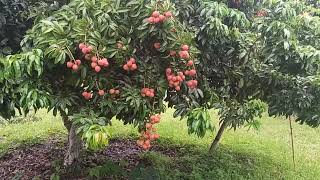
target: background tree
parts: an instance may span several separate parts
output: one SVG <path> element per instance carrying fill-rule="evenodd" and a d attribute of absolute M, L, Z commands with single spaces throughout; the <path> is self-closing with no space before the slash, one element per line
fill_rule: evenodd
<path fill-rule="evenodd" d="M 316 10 L 312 7 L 300 2 L 275 1 L 271 3 L 263 1 L 243 1 L 235 8 L 228 2 L 212 2 L 194 1 L 182 2 L 178 0 L 175 3 L 180 13 L 180 17 L 196 34 L 197 46 L 200 51 L 200 71 L 209 90 L 205 91 L 203 101 L 195 100 L 202 106 L 219 109 L 221 126 L 211 146 L 211 150 L 215 149 L 225 128 L 230 127 L 235 129 L 246 124 L 258 126 L 256 119 L 266 110 L 265 102 L 269 105 L 269 115 L 297 116 L 296 121 L 315 127 L 319 126 L 317 98 L 319 93 L 317 83 L 319 52 L 317 48 L 319 41 L 318 32 L 319 18 L 314 16 Z M 185 112 L 176 114 L 188 117 L 194 107 L 190 106 L 175 105 L 176 112 Z M 213 99 L 208 97 L 214 97 L 219 99 L 219 103 L 208 103 Z M 197 135 L 203 136 L 204 132 Z M 211 91 L 211 95 L 206 93 Z"/>
<path fill-rule="evenodd" d="M 48 15 L 52 12 L 58 9 L 62 5 L 68 3 L 68 0 L 61 0 L 57 1 L 51 0 L 42 1 L 36 0 L 31 1 L 19 0 L 2 0 L 0 3 L 0 56 L 17 53 L 21 50 L 20 43 L 27 30 L 32 27 L 34 21 L 36 17 L 44 17 L 40 15 Z"/>
<path fill-rule="evenodd" d="M 258 127 L 257 117 L 261 116 L 266 109 L 266 105 L 253 95 L 259 87 L 256 87 L 248 75 L 247 71 L 254 68 L 260 63 L 258 59 L 246 60 L 245 59 L 247 49 L 256 50 L 253 46 L 257 38 L 256 34 L 250 31 L 251 22 L 247 18 L 245 14 L 238 10 L 230 8 L 225 3 L 194 1 L 190 2 L 194 6 L 179 6 L 180 2 L 178 0 L 176 3 L 182 19 L 189 24 L 189 28 L 195 30 L 198 49 L 201 51 L 199 59 L 200 61 L 199 69 L 204 81 L 202 84 L 206 84 L 204 98 L 200 100 L 196 100 L 199 106 L 209 109 L 214 108 L 219 110 L 221 126 L 214 141 L 213 142 L 210 149 L 214 151 L 226 127 L 236 128 L 247 124 Z M 177 115 L 182 115 L 182 117 L 189 116 L 187 112 L 193 109 L 194 107 L 175 106 L 178 112 L 186 112 Z M 204 136 L 206 131 L 202 130 L 197 136 Z"/>

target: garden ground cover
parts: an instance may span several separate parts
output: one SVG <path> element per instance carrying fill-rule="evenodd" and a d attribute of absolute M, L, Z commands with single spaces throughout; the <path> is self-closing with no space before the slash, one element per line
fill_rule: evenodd
<path fill-rule="evenodd" d="M 236 131 L 231 130 L 226 131 L 218 150 L 212 154 L 208 154 L 208 148 L 216 132 L 207 135 L 201 139 L 187 133 L 186 121 L 172 118 L 173 110 L 169 109 L 167 113 L 163 115 L 163 120 L 158 126 L 161 137 L 149 152 L 144 152 L 136 146 L 137 130 L 129 125 L 125 126 L 115 119 L 111 128 L 112 138 L 109 147 L 96 153 L 90 152 L 84 152 L 80 166 L 68 171 L 62 168 L 62 163 L 67 133 L 59 117 L 55 117 L 45 111 L 39 111 L 35 116 L 41 120 L 4 125 L 0 125 L 0 179 L 12 177 L 27 179 L 34 177 L 45 179 L 58 175 L 63 179 L 79 179 L 89 177 L 95 179 L 105 177 L 124 179 L 130 178 L 173 179 L 313 179 L 320 176 L 320 130 L 297 124 L 294 124 L 294 129 L 296 160 L 296 169 L 293 168 L 290 145 L 289 127 L 288 120 L 281 118 L 273 118 L 265 116 L 261 119 L 262 126 L 259 131 L 243 128 Z M 217 114 L 212 111 L 212 119 L 218 125 Z M 101 169 L 108 170 L 109 175 Z"/>

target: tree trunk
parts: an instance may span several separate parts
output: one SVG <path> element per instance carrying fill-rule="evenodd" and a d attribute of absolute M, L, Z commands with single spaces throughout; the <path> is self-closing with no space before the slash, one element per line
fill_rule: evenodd
<path fill-rule="evenodd" d="M 69 166 L 73 165 L 73 163 L 77 161 L 79 157 L 80 151 L 82 148 L 82 143 L 81 139 L 76 133 L 76 126 L 74 125 L 72 125 L 70 131 L 69 130 L 68 143 L 68 147 L 64 160 L 64 164 L 65 166 Z"/>
<path fill-rule="evenodd" d="M 60 111 L 64 124 L 68 131 L 68 146 L 67 151 L 65 155 L 64 162 L 64 166 L 70 166 L 74 164 L 78 159 L 82 148 L 82 142 L 81 137 L 79 137 L 76 133 L 76 126 L 70 121 L 69 121 L 68 117 L 64 111 Z"/>
<path fill-rule="evenodd" d="M 215 138 L 210 147 L 209 152 L 214 152 L 217 148 L 221 138 L 225 129 L 227 125 L 227 121 L 223 121 L 223 123 L 222 123 L 218 132 Z"/>

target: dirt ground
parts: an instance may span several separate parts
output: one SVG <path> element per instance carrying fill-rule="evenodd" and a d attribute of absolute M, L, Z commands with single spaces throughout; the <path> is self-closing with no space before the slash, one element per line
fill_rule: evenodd
<path fill-rule="evenodd" d="M 67 173 L 62 165 L 64 154 L 66 150 L 66 145 L 59 140 L 51 139 L 44 143 L 13 150 L 8 154 L 0 158 L 0 179 L 23 179 L 23 180 L 36 178 L 41 179 L 50 179 L 50 176 L 55 173 L 59 174 L 61 179 L 86 179 L 87 173 L 82 170 L 101 165 L 110 160 L 116 164 L 125 164 L 121 166 L 123 171 L 129 172 L 139 164 L 142 160 L 140 154 L 142 151 L 136 144 L 134 140 L 122 139 L 115 139 L 110 141 L 110 145 L 105 149 L 101 151 L 93 153 L 94 152 L 85 152 L 82 156 L 81 161 L 79 164 L 80 171 L 76 173 Z M 159 152 L 173 158 L 176 154 L 175 149 L 167 149 L 155 144 L 151 150 Z M 68 174 L 66 176 L 60 174 Z M 123 177 L 119 179 L 127 179 Z"/>

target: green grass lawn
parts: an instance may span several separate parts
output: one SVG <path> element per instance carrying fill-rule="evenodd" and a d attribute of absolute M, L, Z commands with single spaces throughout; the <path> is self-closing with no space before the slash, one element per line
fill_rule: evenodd
<path fill-rule="evenodd" d="M 313 129 L 304 125 L 294 124 L 295 149 L 296 153 L 296 170 L 293 169 L 290 144 L 289 127 L 288 120 L 281 118 L 277 118 L 263 117 L 261 131 L 252 130 L 248 131 L 244 128 L 236 131 L 230 130 L 225 132 L 219 148 L 214 154 L 208 154 L 208 148 L 214 136 L 215 132 L 207 134 L 204 138 L 200 139 L 193 135 L 188 135 L 185 121 L 172 118 L 172 110 L 169 109 L 167 113 L 162 116 L 162 121 L 158 126 L 159 132 L 161 136 L 158 143 L 167 148 L 177 148 L 179 158 L 171 158 L 156 152 L 150 152 L 142 154 L 142 158 L 148 159 L 157 170 L 160 176 L 164 176 L 168 179 L 320 179 L 320 129 Z M 60 118 L 56 118 L 44 111 L 41 111 L 36 114 L 43 120 L 20 124 L 0 125 L 0 155 L 22 145 L 37 143 L 54 135 L 59 138 L 65 138 L 66 134 Z M 114 119 L 113 126 L 109 128 L 112 133 L 113 137 L 134 137 L 138 135 L 137 130 L 130 126 L 124 126 L 119 122 Z M 217 125 L 217 115 L 212 111 L 212 117 Z"/>
<path fill-rule="evenodd" d="M 46 113 L 47 112 L 43 110 L 36 113 L 36 117 L 41 119 L 38 121 L 34 121 L 4 125 L 0 124 L 0 157 L 12 149 L 18 147 L 25 146 L 38 143 L 43 141 L 47 139 L 52 136 L 57 135 L 57 137 L 62 137 L 66 135 L 66 131 L 64 127 L 60 118 L 59 117 L 55 117 Z"/>

